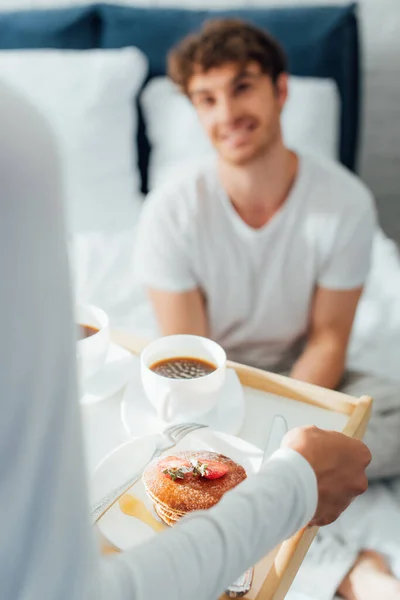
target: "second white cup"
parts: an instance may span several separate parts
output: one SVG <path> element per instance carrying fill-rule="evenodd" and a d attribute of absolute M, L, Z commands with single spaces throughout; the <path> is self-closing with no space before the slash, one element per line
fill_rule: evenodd
<path fill-rule="evenodd" d="M 222 347 L 210 339 L 198 336 L 188 335 L 173 335 L 159 338 L 148 345 L 141 354 L 141 379 L 147 398 L 156 409 L 159 417 L 162 421 L 169 422 L 188 421 L 206 413 L 214 407 L 218 400 L 218 393 L 224 384 L 226 372 L 226 354 Z M 186 378 L 171 378 L 151 370 L 157 362 L 176 358 L 196 359 L 210 363 L 215 367 L 213 371 L 200 377 Z"/>
<path fill-rule="evenodd" d="M 104 366 L 110 343 L 109 320 L 108 315 L 100 308 L 96 306 L 80 304 L 76 306 L 76 319 L 78 328 L 89 327 L 91 331 L 91 335 L 87 336 L 84 335 L 80 336 L 78 331 L 78 338 L 76 347 L 81 383 L 87 380 Z"/>

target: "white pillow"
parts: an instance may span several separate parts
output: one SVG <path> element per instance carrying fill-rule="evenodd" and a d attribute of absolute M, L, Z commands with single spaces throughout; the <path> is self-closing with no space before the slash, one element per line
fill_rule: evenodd
<path fill-rule="evenodd" d="M 168 77 L 159 77 L 151 80 L 144 89 L 141 100 L 147 133 L 151 146 L 149 170 L 149 190 L 160 184 L 167 178 L 173 177 L 174 173 L 182 172 L 182 166 L 189 167 L 214 152 L 212 147 L 197 118 L 196 112 L 188 99 L 180 92 Z M 285 144 L 300 151 L 312 152 L 334 159 L 338 159 L 338 144 L 340 124 L 340 101 L 335 82 L 327 79 L 302 78 L 289 76 L 289 93 L 282 117 L 282 127 Z"/>
<path fill-rule="evenodd" d="M 282 116 L 282 130 L 285 143 L 290 147 L 297 150 L 316 154 L 334 160 L 339 160 L 340 118 L 340 99 L 335 80 L 328 79 L 289 76 L 288 97 Z"/>
<path fill-rule="evenodd" d="M 0 51 L 0 78 L 8 82 L 42 112 L 47 118 L 57 140 L 63 169 L 67 211 L 71 233 L 117 229 L 131 211 L 134 203 L 140 202 L 140 175 L 137 167 L 136 140 L 137 119 L 135 107 L 136 97 L 147 73 L 147 58 L 135 47 L 113 50 L 63 51 L 58 50 Z"/>

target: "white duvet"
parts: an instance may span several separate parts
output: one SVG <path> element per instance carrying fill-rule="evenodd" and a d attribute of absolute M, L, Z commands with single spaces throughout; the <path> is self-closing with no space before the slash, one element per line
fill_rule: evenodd
<path fill-rule="evenodd" d="M 71 247 L 77 301 L 96 303 L 107 311 L 114 327 L 127 329 L 140 336 L 155 336 L 158 332 L 151 310 L 142 290 L 135 280 L 133 272 L 133 259 L 137 214 L 132 214 L 131 219 L 126 220 L 125 228 L 118 231 L 84 233 L 73 237 Z M 348 354 L 348 366 L 354 369 L 373 373 L 400 381 L 400 259 L 396 244 L 386 237 L 382 231 L 378 229 L 374 241 L 372 265 L 369 277 L 357 312 Z"/>
<path fill-rule="evenodd" d="M 349 366 L 356 369 L 373 373 L 400 381 L 400 256 L 396 244 L 385 235 L 382 230 L 378 230 L 374 239 L 372 264 L 370 273 L 358 308 L 349 349 L 348 362 Z"/>
<path fill-rule="evenodd" d="M 125 213 L 118 229 L 90 231 L 76 233 L 70 237 L 70 256 L 75 289 L 75 295 L 78 303 L 92 303 L 102 307 L 108 313 L 112 327 L 129 330 L 139 336 L 152 337 L 158 333 L 151 309 L 143 291 L 134 277 L 134 266 L 133 262 L 135 242 L 135 235 L 138 219 L 139 202 L 135 202 L 130 214 Z"/>

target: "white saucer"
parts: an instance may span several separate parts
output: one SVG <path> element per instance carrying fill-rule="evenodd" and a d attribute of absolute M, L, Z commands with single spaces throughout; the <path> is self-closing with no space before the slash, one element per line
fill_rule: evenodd
<path fill-rule="evenodd" d="M 96 468 L 90 487 L 91 502 L 98 501 L 113 489 L 119 486 L 135 472 L 143 469 L 151 457 L 155 446 L 154 436 L 147 436 L 124 443 L 106 456 Z M 181 440 L 173 449 L 166 451 L 166 454 L 180 450 L 209 450 L 224 454 L 244 467 L 248 475 L 258 471 L 262 461 L 263 454 L 262 450 L 239 438 L 206 428 L 194 431 Z M 102 518 L 98 523 L 98 527 L 103 536 L 118 548 L 122 550 L 126 550 L 156 535 L 151 527 L 138 518 L 122 513 L 118 501 Z M 141 480 L 129 490 L 129 495 L 143 502 L 151 520 L 162 523 L 154 510 L 151 502 L 146 493 Z"/>
<path fill-rule="evenodd" d="M 145 396 L 140 377 L 140 361 L 135 356 L 135 362 L 132 368 L 132 375 L 125 390 L 121 406 L 121 419 L 126 430 L 133 438 L 161 432 L 168 426 L 166 422 L 159 420 L 155 409 Z M 237 435 L 242 427 L 245 415 L 244 392 L 236 372 L 232 369 L 227 369 L 225 383 L 220 392 L 220 396 L 216 405 L 210 412 L 190 420 L 207 425 L 216 430 L 232 435 Z"/>
<path fill-rule="evenodd" d="M 86 405 L 93 404 L 110 397 L 117 393 L 128 381 L 132 371 L 135 362 L 135 358 L 130 352 L 111 342 L 104 366 L 91 377 L 82 383 L 81 404 Z"/>

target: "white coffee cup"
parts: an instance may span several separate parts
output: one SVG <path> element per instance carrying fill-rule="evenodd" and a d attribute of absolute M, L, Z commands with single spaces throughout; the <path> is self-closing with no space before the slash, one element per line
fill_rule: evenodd
<path fill-rule="evenodd" d="M 79 339 L 79 330 L 76 346 L 79 375 L 81 382 L 83 382 L 92 376 L 104 366 L 110 343 L 109 320 L 108 316 L 105 311 L 95 305 L 85 304 L 80 304 L 76 306 L 75 317 L 77 325 L 87 325 L 99 330 L 88 337 Z"/>
<path fill-rule="evenodd" d="M 191 335 L 173 335 L 159 338 L 148 345 L 141 354 L 141 376 L 144 389 L 148 399 L 155 408 L 161 420 L 167 422 L 188 421 L 206 413 L 214 407 L 218 400 L 218 393 L 224 384 L 226 371 L 226 354 L 222 347 L 215 342 L 207 338 Z M 152 366 L 159 361 L 179 357 L 195 358 L 209 362 L 215 365 L 216 369 L 210 373 L 203 376 L 190 379 L 173 379 L 162 375 L 152 370 Z"/>

